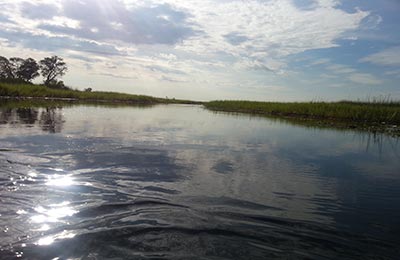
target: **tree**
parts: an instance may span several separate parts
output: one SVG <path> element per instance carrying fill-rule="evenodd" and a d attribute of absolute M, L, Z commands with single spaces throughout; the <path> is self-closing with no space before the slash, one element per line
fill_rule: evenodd
<path fill-rule="evenodd" d="M 8 59 L 2 56 L 0 56 L 0 78 L 3 79 L 12 79 L 14 78 L 13 69 L 12 65 Z"/>
<path fill-rule="evenodd" d="M 24 59 L 21 65 L 19 67 L 16 74 L 17 74 L 17 77 L 25 81 L 29 82 L 36 77 L 39 76 L 39 66 L 35 60 L 31 58 L 29 58 L 25 60 Z"/>
<path fill-rule="evenodd" d="M 12 79 L 16 79 L 20 77 L 18 77 L 18 72 L 24 61 L 24 59 L 17 57 L 13 57 L 9 59 L 9 61 L 11 69 Z"/>
<path fill-rule="evenodd" d="M 9 59 L 4 57 L 0 56 L 0 79 L 6 80 L 8 82 L 28 82 L 39 75 L 38 71 L 39 67 L 37 63 L 34 59 L 30 58 L 26 59 L 27 60 L 17 57 L 13 57 Z"/>
<path fill-rule="evenodd" d="M 47 57 L 40 61 L 40 65 L 41 73 L 44 78 L 44 84 L 48 86 L 52 85 L 55 82 L 57 82 L 57 77 L 61 77 L 62 76 L 66 73 L 67 69 L 66 63 L 62 61 L 64 60 L 63 59 L 57 56 L 53 56 L 51 57 Z"/>

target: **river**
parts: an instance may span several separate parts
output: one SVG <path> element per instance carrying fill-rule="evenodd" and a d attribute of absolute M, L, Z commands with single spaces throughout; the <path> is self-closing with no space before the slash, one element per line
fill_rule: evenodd
<path fill-rule="evenodd" d="M 350 130 L 308 127 L 277 120 L 243 115 L 211 112 L 201 106 L 181 105 L 160 105 L 149 107 L 117 107 L 86 105 L 78 105 L 39 107 L 0 106 L 0 259 L 290 259 L 398 259 L 400 252 L 400 145 L 394 137 Z"/>

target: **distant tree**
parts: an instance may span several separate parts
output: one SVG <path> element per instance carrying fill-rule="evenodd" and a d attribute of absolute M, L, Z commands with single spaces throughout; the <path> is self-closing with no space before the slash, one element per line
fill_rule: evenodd
<path fill-rule="evenodd" d="M 92 88 L 89 87 L 89 88 L 84 89 L 85 92 L 92 92 Z"/>
<path fill-rule="evenodd" d="M 54 87 L 58 87 L 57 78 L 62 76 L 66 73 L 67 69 L 66 63 L 63 60 L 63 59 L 57 56 L 53 56 L 51 57 L 47 57 L 40 61 L 40 65 L 41 73 L 44 78 L 44 83 L 46 86 L 50 86 L 55 83 L 56 83 Z"/>
<path fill-rule="evenodd" d="M 69 87 L 65 86 L 64 82 L 61 80 L 57 80 L 55 79 L 51 81 L 45 86 L 48 86 L 49 88 L 62 89 L 69 89 Z"/>
<path fill-rule="evenodd" d="M 61 80 L 59 81 L 55 80 L 55 83 L 51 85 L 55 87 L 55 88 L 64 89 L 68 89 L 67 85 L 66 87 L 63 80 L 62 82 Z"/>
<path fill-rule="evenodd" d="M 6 57 L 0 56 L 0 79 L 13 79 L 14 77 L 12 64 L 10 62 Z"/>
<path fill-rule="evenodd" d="M 36 77 L 39 76 L 39 66 L 35 60 L 31 58 L 30 58 L 23 60 L 22 64 L 19 67 L 16 74 L 17 74 L 17 77 L 25 81 L 29 82 Z"/>

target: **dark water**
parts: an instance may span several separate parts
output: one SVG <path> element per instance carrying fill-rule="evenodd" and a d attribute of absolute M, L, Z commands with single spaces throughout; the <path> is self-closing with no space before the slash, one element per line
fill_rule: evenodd
<path fill-rule="evenodd" d="M 386 136 L 375 136 L 357 132 L 306 128 L 254 117 L 212 113 L 198 106 L 171 105 L 148 108 L 116 108 L 81 106 L 58 108 L 1 108 L 0 117 L 0 259 L 22 258 L 27 259 L 400 259 L 400 145 L 396 139 Z"/>

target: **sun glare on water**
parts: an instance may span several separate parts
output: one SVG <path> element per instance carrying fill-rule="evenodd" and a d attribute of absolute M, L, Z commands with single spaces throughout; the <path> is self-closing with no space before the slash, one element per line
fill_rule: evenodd
<path fill-rule="evenodd" d="M 63 186 L 63 187 L 67 186 L 71 186 L 75 184 L 73 177 L 70 175 L 62 175 L 54 174 L 56 175 L 49 176 L 47 181 L 46 184 L 46 185 L 51 186 Z"/>

